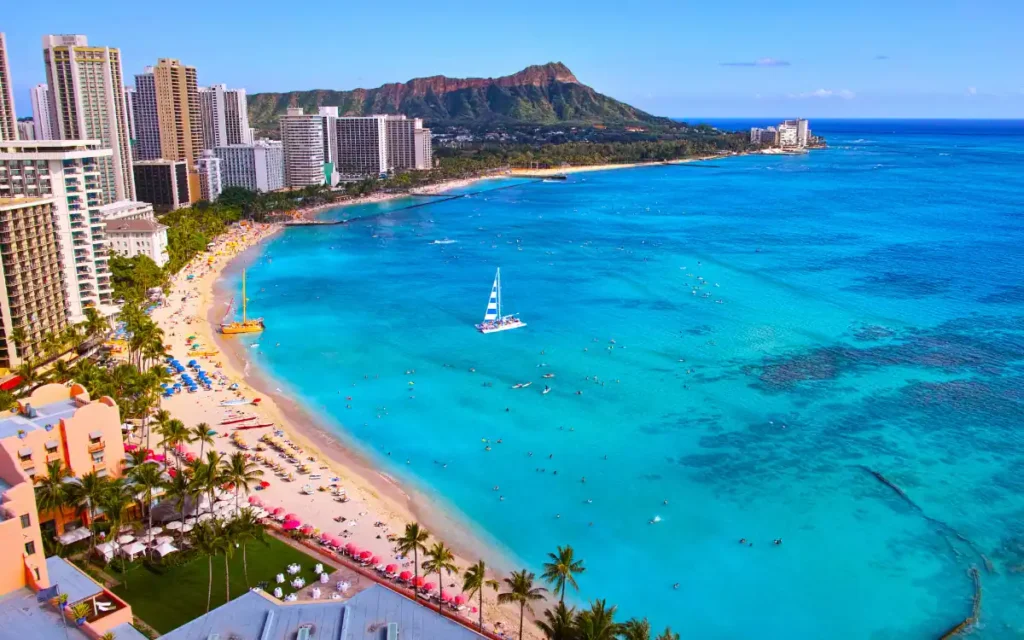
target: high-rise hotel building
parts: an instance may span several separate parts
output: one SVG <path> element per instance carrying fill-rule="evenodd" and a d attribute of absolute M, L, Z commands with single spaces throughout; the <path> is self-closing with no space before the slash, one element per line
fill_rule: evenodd
<path fill-rule="evenodd" d="M 379 175 L 389 170 L 388 156 L 388 136 L 387 117 L 382 115 L 372 116 L 346 116 L 337 118 L 337 136 L 338 154 L 337 171 L 344 176 L 352 176 Z"/>
<path fill-rule="evenodd" d="M 33 198 L 49 199 L 51 203 L 57 244 L 59 248 L 68 320 L 73 323 L 83 321 L 86 308 L 94 308 L 105 316 L 115 312 L 108 258 L 109 247 L 103 231 L 100 209 L 105 204 L 103 177 L 114 150 L 103 148 L 100 140 L 37 140 L 14 142 L 0 142 L 0 198 L 18 199 Z"/>
<path fill-rule="evenodd" d="M 135 198 L 129 128 L 122 76 L 120 53 L 116 48 L 90 46 L 85 35 L 48 35 L 43 37 L 43 54 L 50 94 L 50 120 L 55 138 L 68 141 L 85 140 L 98 140 L 101 147 L 111 150 L 111 155 L 97 157 L 100 194 L 104 202 Z"/>
<path fill-rule="evenodd" d="M 301 187 L 326 184 L 325 170 L 324 117 L 318 114 L 304 114 L 303 108 L 288 108 L 286 114 L 280 117 L 279 124 L 284 153 L 285 184 L 289 187 Z"/>
<path fill-rule="evenodd" d="M 0 367 L 15 368 L 25 360 L 42 358 L 45 354 L 40 344 L 47 333 L 59 334 L 68 324 L 63 271 L 61 264 L 53 197 L 0 197 Z M 18 329 L 25 334 L 24 343 L 14 340 Z"/>
<path fill-rule="evenodd" d="M 141 161 L 161 159 L 161 151 L 160 134 L 157 109 L 156 84 L 152 67 L 146 67 L 143 74 L 136 74 L 135 79 L 135 94 L 132 101 L 133 116 L 135 132 L 135 159 Z"/>
<path fill-rule="evenodd" d="M 204 142 L 204 149 L 212 150 L 220 146 L 252 143 L 251 132 L 247 112 L 247 101 L 245 89 L 230 89 L 224 84 L 198 88 L 199 93 Z"/>
<path fill-rule="evenodd" d="M 251 191 L 266 192 L 278 190 L 285 186 L 283 145 L 280 141 L 258 140 L 250 145 L 233 145 L 218 147 L 215 152 L 220 162 L 220 170 L 223 187 L 242 187 Z"/>
<path fill-rule="evenodd" d="M 17 127 L 17 122 L 14 99 L 6 46 L 6 38 L 4 33 L 0 31 L 0 140 L 18 140 Z"/>
<path fill-rule="evenodd" d="M 39 84 L 31 89 L 31 100 L 33 115 L 33 123 L 35 131 L 34 139 L 39 140 L 49 140 L 55 138 L 50 118 L 50 114 L 49 105 L 50 101 L 49 94 L 49 87 L 45 84 Z"/>

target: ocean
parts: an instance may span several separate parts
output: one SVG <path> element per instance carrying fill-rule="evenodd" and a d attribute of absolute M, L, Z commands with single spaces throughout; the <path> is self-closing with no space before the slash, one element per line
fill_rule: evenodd
<path fill-rule="evenodd" d="M 455 513 L 467 529 L 496 547 L 509 563 L 537 571 L 556 545 L 572 545 L 586 566 L 574 604 L 602 597 L 619 606 L 619 617 L 648 616 L 654 625 L 699 638 L 935 638 L 971 614 L 975 567 L 983 592 L 979 638 L 1017 638 L 1024 634 L 1024 246 L 1024 121 L 816 121 L 811 130 L 827 137 L 831 148 L 800 156 L 746 156 L 697 163 L 572 174 L 565 183 L 505 179 L 479 182 L 452 200 L 414 198 L 328 211 L 325 219 L 351 218 L 345 226 L 291 228 L 265 245 L 248 270 L 249 313 L 264 316 L 268 328 L 247 351 L 252 362 L 389 474 Z M 501 268 L 503 312 L 520 314 L 528 327 L 487 336 L 477 333 L 497 266 Z M 738 128 L 765 122 L 721 121 L 719 127 Z"/>

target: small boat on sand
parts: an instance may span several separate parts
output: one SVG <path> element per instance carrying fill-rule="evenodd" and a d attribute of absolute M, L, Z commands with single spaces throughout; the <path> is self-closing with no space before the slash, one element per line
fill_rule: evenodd
<path fill-rule="evenodd" d="M 258 419 L 255 415 L 251 417 L 237 418 L 229 420 L 223 421 L 219 423 L 221 426 L 247 422 Z"/>

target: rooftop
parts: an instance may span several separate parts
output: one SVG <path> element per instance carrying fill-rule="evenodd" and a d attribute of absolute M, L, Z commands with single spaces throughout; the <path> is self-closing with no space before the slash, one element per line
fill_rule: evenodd
<path fill-rule="evenodd" d="M 4 198 L 0 196 L 0 210 L 18 209 L 24 207 L 47 203 L 51 203 L 55 200 L 51 197 L 42 198 L 34 197 Z"/>
<path fill-rule="evenodd" d="M 123 219 L 119 220 L 110 220 L 106 222 L 105 229 L 106 233 L 129 232 L 154 232 L 163 229 L 167 229 L 167 227 L 152 220 L 142 219 L 136 219 L 126 220 Z"/>
<path fill-rule="evenodd" d="M 147 636 L 138 631 L 135 627 L 128 623 L 123 623 L 112 628 L 111 630 L 114 634 L 115 640 L 149 640 Z"/>
<path fill-rule="evenodd" d="M 380 640 L 388 623 L 397 623 L 401 640 L 480 640 L 481 636 L 458 624 L 440 616 L 436 612 L 382 586 L 375 585 L 346 601 L 305 602 L 292 604 L 282 603 L 268 595 L 250 592 L 163 636 L 161 640 L 181 640 L 210 637 L 218 633 L 221 638 L 233 638 L 239 640 L 294 640 L 300 626 L 312 624 L 316 640 Z"/>
<path fill-rule="evenodd" d="M 120 200 L 100 207 L 99 210 L 102 217 L 106 218 L 115 217 L 127 213 L 133 213 L 147 209 L 152 211 L 152 205 L 148 203 L 144 202 L 128 200 Z"/>
<path fill-rule="evenodd" d="M 104 589 L 76 567 L 64 559 L 58 556 L 52 556 L 46 559 L 47 570 L 51 584 L 59 587 L 59 592 L 68 595 L 68 603 L 72 604 L 102 593 Z"/>
<path fill-rule="evenodd" d="M 59 613 L 49 604 L 37 602 L 35 594 L 27 588 L 22 588 L 0 597 L 0 624 L 4 637 L 38 640 L 89 640 L 87 636 L 72 625 L 65 626 Z M 129 635 L 127 640 L 132 640 Z"/>
<path fill-rule="evenodd" d="M 101 143 L 99 140 L 89 139 L 85 140 L 12 140 L 0 141 L 0 159 L 11 160 L 37 159 L 50 160 L 101 157 L 107 157 L 112 155 L 112 150 L 108 148 L 104 149 L 99 147 Z"/>
<path fill-rule="evenodd" d="M 16 436 L 20 429 L 28 432 L 43 428 L 50 423 L 56 427 L 61 419 L 71 417 L 80 406 L 73 398 L 69 398 L 41 406 L 32 406 L 36 417 L 31 417 L 21 414 L 14 414 L 0 420 L 0 439 Z"/>

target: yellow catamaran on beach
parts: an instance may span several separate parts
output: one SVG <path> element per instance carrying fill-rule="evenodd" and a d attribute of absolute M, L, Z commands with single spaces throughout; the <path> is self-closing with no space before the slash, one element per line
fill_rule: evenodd
<path fill-rule="evenodd" d="M 263 318 L 247 319 L 246 312 L 247 308 L 246 287 L 246 279 L 245 272 L 243 269 L 242 278 L 242 320 L 228 323 L 222 323 L 220 329 L 221 333 L 226 335 L 255 333 L 263 331 L 264 327 Z"/>

